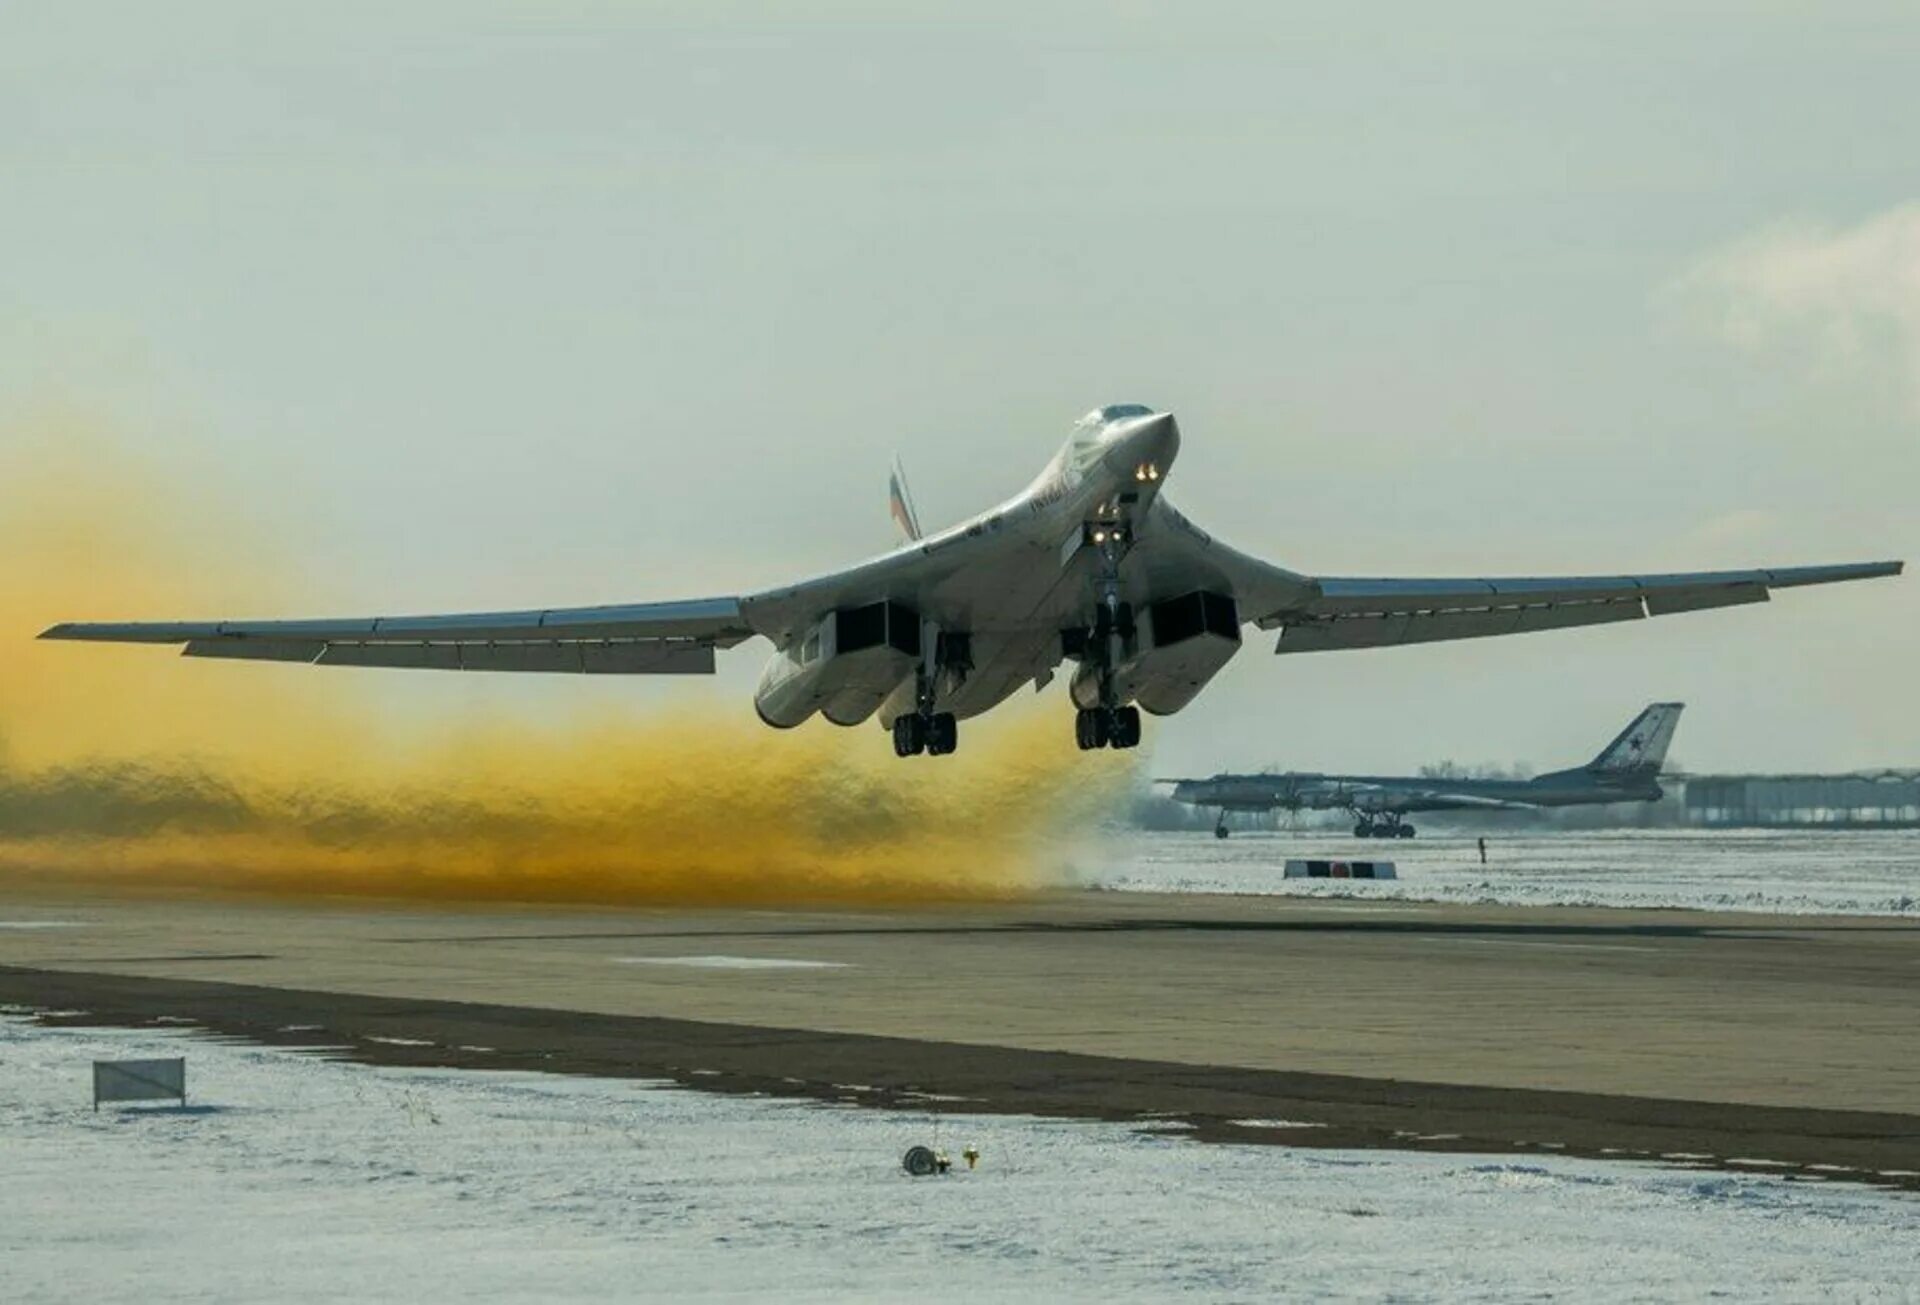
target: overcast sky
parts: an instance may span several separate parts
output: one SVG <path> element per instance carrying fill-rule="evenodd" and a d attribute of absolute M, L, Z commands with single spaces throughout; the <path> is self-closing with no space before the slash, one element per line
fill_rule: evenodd
<path fill-rule="evenodd" d="M 1133 400 L 1175 409 L 1186 438 L 1168 493 L 1200 524 L 1240 546 L 1307 573 L 1466 574 L 1673 569 L 1920 556 L 1920 76 L 1920 8 L 1904 3 L 1326 6 L 972 3 L 963 6 L 461 3 L 6 5 L 0 22 L 0 404 L 79 403 L 166 472 L 247 507 L 260 551 L 286 559 L 290 583 L 210 616 L 427 610 L 665 598 L 759 588 L 886 548 L 885 464 L 899 450 L 929 526 L 965 516 L 1023 485 L 1087 408 Z M 1780 596 L 1773 605 L 1530 638 L 1276 660 L 1261 635 L 1191 710 L 1150 729 L 1159 774 L 1258 764 L 1382 770 L 1432 759 L 1582 761 L 1648 700 L 1690 702 L 1674 753 L 1697 769 L 1920 765 L 1920 578 Z M 765 645 L 728 654 L 717 684 L 396 679 L 376 690 L 429 711 L 724 694 L 742 710 Z"/>

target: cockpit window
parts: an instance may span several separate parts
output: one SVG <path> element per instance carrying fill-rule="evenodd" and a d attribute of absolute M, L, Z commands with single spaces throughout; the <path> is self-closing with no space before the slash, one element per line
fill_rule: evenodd
<path fill-rule="evenodd" d="M 1075 422 L 1075 426 L 1105 426 L 1110 422 L 1116 422 L 1132 416 L 1153 416 L 1155 411 L 1142 403 L 1108 403 L 1104 409 L 1095 409 Z"/>

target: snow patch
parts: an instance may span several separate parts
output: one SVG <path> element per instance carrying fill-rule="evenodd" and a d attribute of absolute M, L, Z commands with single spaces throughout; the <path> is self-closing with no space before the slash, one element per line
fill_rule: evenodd
<path fill-rule="evenodd" d="M 1859 914 L 1920 917 L 1920 830 L 1615 830 L 1591 832 L 1488 834 L 1490 865 L 1479 865 L 1476 837 L 1426 833 L 1394 848 L 1401 878 L 1393 881 L 1285 880 L 1282 875 L 1287 858 L 1354 856 L 1354 840 L 1324 831 L 1238 834 L 1224 841 L 1205 833 L 1142 833 L 1132 837 L 1086 886 L 1121 891 L 1257 894 L 1326 899 L 1331 910 L 1361 910 L 1383 901 L 1410 900 L 1490 904 L 1702 909 L 1780 914 Z"/>
<path fill-rule="evenodd" d="M 1644 1299 L 1896 1299 L 1920 1278 L 1920 1204 L 1897 1192 L 1623 1162 L 1179 1143 L 1133 1132 L 1134 1124 L 867 1110 L 669 1090 L 628 1081 L 531 1073 L 371 1067 L 168 1030 L 56 1027 L 0 1019 L 0 1100 L 7 1102 L 5 1183 L 0 1183 L 0 1256 L 8 1299 L 81 1303 L 126 1296 L 128 1283 L 161 1284 L 168 1299 L 216 1302 L 270 1299 L 625 1299 L 637 1289 L 661 1298 L 1199 1300 L 1343 1298 L 1640 1300 Z M 90 1059 L 186 1055 L 198 1109 L 92 1112 L 85 1071 Z M 980 1152 L 980 1168 L 917 1181 L 900 1172 L 900 1154 L 912 1144 Z"/>

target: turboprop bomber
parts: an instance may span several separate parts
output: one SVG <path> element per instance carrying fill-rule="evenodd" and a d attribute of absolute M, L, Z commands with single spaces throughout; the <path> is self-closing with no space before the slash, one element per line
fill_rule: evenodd
<path fill-rule="evenodd" d="M 958 742 L 957 721 L 983 714 L 1029 683 L 1042 689 L 1067 665 L 1079 748 L 1132 748 L 1142 740 L 1142 712 L 1164 716 L 1183 709 L 1241 648 L 1244 628 L 1275 632 L 1280 654 L 1360 649 L 1538 631 L 1766 601 L 1773 589 L 1899 574 L 1901 562 L 1650 575 L 1449 579 L 1314 577 L 1242 554 L 1188 520 L 1163 494 L 1183 443 L 1174 414 L 1138 404 L 1117 404 L 1088 413 L 1033 482 L 1007 501 L 948 529 L 924 536 L 897 467 L 888 505 L 905 541 L 890 553 L 837 572 L 748 595 L 609 606 L 354 619 L 59 624 L 44 638 L 184 645 L 185 656 L 341 666 L 602 674 L 712 674 L 718 651 L 764 637 L 775 649 L 753 697 L 761 720 L 784 730 L 818 716 L 847 727 L 878 717 L 900 755 L 952 753 Z"/>
<path fill-rule="evenodd" d="M 1665 794 L 1657 780 L 1684 706 L 1680 703 L 1656 703 L 1647 707 L 1588 764 L 1523 780 L 1348 775 L 1296 772 L 1273 774 L 1219 774 L 1206 779 L 1163 779 L 1154 782 L 1172 786 L 1171 798 L 1190 805 L 1217 808 L 1216 837 L 1228 838 L 1227 813 L 1342 809 L 1355 817 L 1355 837 L 1413 838 L 1416 829 L 1406 818 L 1410 813 L 1455 810 L 1507 811 L 1658 801 Z"/>

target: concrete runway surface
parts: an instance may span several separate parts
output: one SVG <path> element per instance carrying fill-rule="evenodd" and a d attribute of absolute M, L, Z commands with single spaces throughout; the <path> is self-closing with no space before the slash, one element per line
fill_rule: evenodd
<path fill-rule="evenodd" d="M 78 1023 L 186 1022 L 271 1043 L 336 1045 L 365 1060 L 669 1078 L 704 1088 L 885 1104 L 1121 1119 L 1177 1115 L 1208 1139 L 1478 1151 L 1545 1150 L 1850 1177 L 1920 1188 L 1920 924 L 1887 919 L 1084 892 L 1003 904 L 893 912 L 436 909 L 161 900 L 0 898 L 0 1001 Z M 1248 1130 L 1234 1119 L 1284 1119 L 1322 1127 Z"/>

